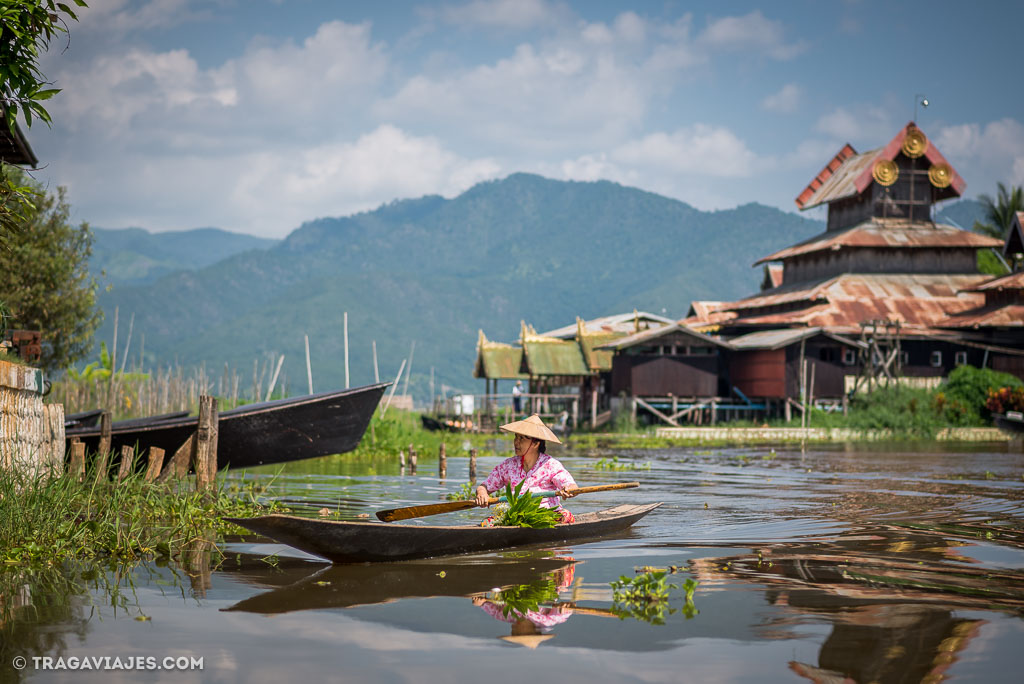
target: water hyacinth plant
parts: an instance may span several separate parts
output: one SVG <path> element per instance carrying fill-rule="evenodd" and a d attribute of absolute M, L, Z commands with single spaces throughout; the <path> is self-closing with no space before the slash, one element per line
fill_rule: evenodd
<path fill-rule="evenodd" d="M 510 485 L 506 485 L 505 494 L 508 504 L 508 509 L 496 520 L 495 524 L 501 526 L 513 526 L 535 528 L 552 528 L 558 523 L 558 515 L 554 509 L 541 507 L 541 498 L 531 496 L 529 490 L 523 491 L 523 481 L 514 488 Z"/>

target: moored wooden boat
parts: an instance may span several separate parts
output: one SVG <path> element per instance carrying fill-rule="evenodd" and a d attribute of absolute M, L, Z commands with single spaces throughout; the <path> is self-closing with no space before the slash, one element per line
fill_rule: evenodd
<path fill-rule="evenodd" d="M 265 464 L 278 463 L 350 451 L 357 446 L 384 391 L 391 383 L 381 383 L 362 387 L 247 405 L 219 413 L 218 468 L 230 467 L 236 469 Z M 124 445 L 135 447 L 137 454 L 151 447 L 163 448 L 168 458 L 197 430 L 197 416 L 164 416 L 115 422 L 111 428 L 112 450 L 116 455 Z M 98 448 L 100 433 L 98 425 L 66 428 L 66 440 L 77 438 L 85 443 L 87 450 L 94 451 Z"/>
<path fill-rule="evenodd" d="M 482 527 L 473 525 L 443 526 L 408 525 L 389 523 L 332 521 L 311 519 L 285 515 L 273 515 L 254 518 L 226 518 L 231 522 L 257 533 L 301 550 L 337 563 L 383 562 L 426 558 L 494 550 L 526 545 L 564 542 L 591 539 L 626 529 L 661 504 L 655 503 L 642 505 L 621 505 L 599 512 L 579 514 L 574 524 L 559 524 L 552 528 L 540 529 L 513 527 Z"/>
<path fill-rule="evenodd" d="M 993 414 L 996 426 L 1004 431 L 1016 434 L 1024 434 L 1024 413 L 1013 411 L 1008 411 L 1004 414 Z"/>

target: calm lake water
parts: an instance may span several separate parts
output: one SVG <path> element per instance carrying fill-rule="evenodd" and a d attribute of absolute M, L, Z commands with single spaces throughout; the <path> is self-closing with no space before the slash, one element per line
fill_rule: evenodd
<path fill-rule="evenodd" d="M 642 488 L 580 496 L 569 503 L 577 514 L 625 503 L 665 502 L 626 534 L 587 543 L 396 564 L 331 566 L 284 546 L 256 538 L 233 539 L 216 552 L 197 544 L 179 563 L 144 563 L 122 571 L 94 567 L 70 568 L 66 574 L 4 582 L 5 621 L 0 623 L 0 681 L 341 682 L 520 682 L 524 677 L 566 682 L 938 682 L 1020 682 L 1024 663 L 1024 455 L 1001 446 L 888 445 L 697 448 L 616 451 L 620 463 L 639 469 L 612 471 L 595 467 L 612 452 L 554 451 L 583 485 L 639 480 Z M 357 462 L 342 456 L 289 465 L 275 477 L 274 493 L 305 514 L 326 506 L 347 519 L 401 505 L 435 502 L 467 480 L 467 459 L 449 456 L 448 480 L 438 481 L 436 463 L 422 463 L 416 477 L 391 462 Z M 610 583 L 647 566 L 669 570 L 669 601 L 642 609 L 617 600 Z M 42 670 L 43 658 L 83 658 L 184 658 L 185 670 L 94 671 Z M 417 521 L 423 525 L 480 521 L 480 509 Z M 688 578 L 700 582 L 688 604 L 683 586 Z M 202 658 L 202 670 L 187 668 L 187 658 Z M 499 460 L 481 458 L 482 476 Z M 11 666 L 18 656 L 28 659 L 23 671 Z M 245 476 L 269 479 L 269 470 Z"/>

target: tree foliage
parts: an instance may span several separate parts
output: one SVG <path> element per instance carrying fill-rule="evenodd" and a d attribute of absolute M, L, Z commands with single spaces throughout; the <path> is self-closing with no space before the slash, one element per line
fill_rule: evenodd
<path fill-rule="evenodd" d="M 39 119 L 49 124 L 51 119 L 43 103 L 59 92 L 43 75 L 39 66 L 39 58 L 57 35 L 67 32 L 67 19 L 77 20 L 77 16 L 68 4 L 51 0 L 0 0 L 0 108 L 8 130 L 14 132 L 19 111 L 27 126 L 31 127 L 34 120 Z M 6 164 L 0 163 L 0 250 L 7 248 L 19 231 L 22 216 L 33 211 L 36 199 L 29 184 L 17 182 L 19 175 Z M 87 7 L 85 0 L 72 0 L 76 7 Z"/>
<path fill-rule="evenodd" d="M 61 369 L 84 357 L 91 349 L 92 337 L 103 316 L 95 306 L 97 283 L 88 273 L 88 260 L 92 246 L 92 234 L 86 222 L 76 227 L 69 224 L 70 207 L 65 200 L 65 188 L 58 188 L 56 195 L 47 192 L 37 183 L 22 176 L 14 180 L 29 185 L 37 199 L 23 217 L 23 224 L 18 239 L 10 241 L 7 248 L 0 249 L 0 297 L 11 310 L 17 327 L 42 330 L 43 348 L 41 366 L 49 370 Z"/>
<path fill-rule="evenodd" d="M 0 95 L 8 128 L 12 129 L 19 110 L 26 124 L 31 127 L 34 118 L 50 123 L 50 116 L 42 103 L 58 93 L 59 89 L 52 88 L 39 68 L 39 57 L 58 34 L 67 32 L 66 19 L 78 20 L 76 14 L 67 4 L 50 0 L 0 0 Z M 85 0 L 72 0 L 77 7 L 87 7 Z"/>
<path fill-rule="evenodd" d="M 998 239 L 1005 239 L 1016 212 L 1024 211 L 1024 188 L 1019 186 L 1008 188 L 1001 182 L 997 184 L 997 195 L 995 199 L 984 193 L 978 197 L 985 211 L 986 222 L 976 221 L 973 227 L 974 231 L 982 233 Z"/>

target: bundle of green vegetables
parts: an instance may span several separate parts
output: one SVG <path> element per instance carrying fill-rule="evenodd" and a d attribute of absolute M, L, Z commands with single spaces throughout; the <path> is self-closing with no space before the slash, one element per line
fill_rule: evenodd
<path fill-rule="evenodd" d="M 542 498 L 533 497 L 529 491 L 523 491 L 523 481 L 514 488 L 510 485 L 506 485 L 505 496 L 509 507 L 495 520 L 495 524 L 501 526 L 513 526 L 533 528 L 550 528 L 555 526 L 560 519 L 555 509 L 541 507 Z"/>

